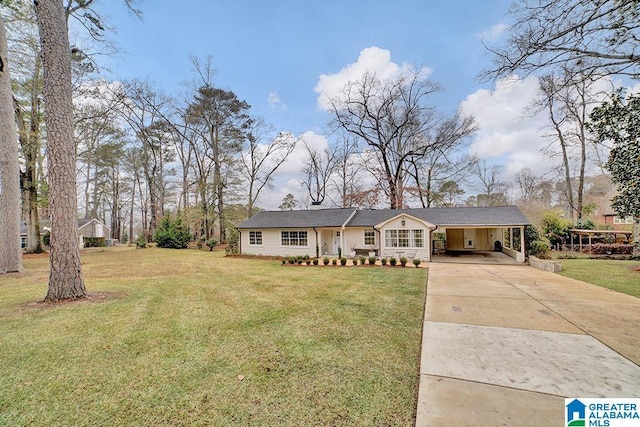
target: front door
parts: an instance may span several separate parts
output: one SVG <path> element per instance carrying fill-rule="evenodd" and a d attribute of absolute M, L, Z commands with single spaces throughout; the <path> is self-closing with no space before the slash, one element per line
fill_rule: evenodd
<path fill-rule="evenodd" d="M 340 246 L 340 242 L 341 232 L 339 231 L 334 231 L 333 234 L 333 254 L 337 254 L 338 253 L 338 249 Z"/>

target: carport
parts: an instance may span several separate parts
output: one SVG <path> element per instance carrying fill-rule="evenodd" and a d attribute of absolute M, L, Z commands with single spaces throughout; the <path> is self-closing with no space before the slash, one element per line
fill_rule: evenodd
<path fill-rule="evenodd" d="M 449 263 L 472 264 L 510 265 L 514 265 L 521 264 L 517 260 L 502 252 L 490 251 L 482 251 L 469 250 L 465 251 L 448 251 L 433 255 L 431 261 L 437 263 Z"/>
<path fill-rule="evenodd" d="M 497 259 L 504 258 L 499 256 L 493 257 L 489 255 L 497 249 L 496 253 L 508 256 L 520 264 L 525 262 L 525 242 L 524 231 L 529 222 L 516 206 L 505 206 L 503 207 L 483 207 L 455 210 L 449 209 L 441 216 L 432 222 L 439 225 L 432 234 L 434 238 L 434 248 L 441 248 L 433 253 L 438 259 L 442 260 L 442 250 L 444 250 L 444 256 L 449 256 L 459 259 L 482 261 L 496 263 Z"/>

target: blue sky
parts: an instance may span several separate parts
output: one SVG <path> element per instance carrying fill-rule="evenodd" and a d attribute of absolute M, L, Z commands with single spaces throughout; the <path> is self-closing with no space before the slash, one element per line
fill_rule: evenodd
<path fill-rule="evenodd" d="M 504 166 L 504 179 L 509 182 L 521 168 L 528 167 L 540 175 L 548 173 L 555 161 L 542 149 L 549 145 L 544 115 L 532 116 L 526 111 L 537 95 L 538 84 L 535 75 L 524 78 L 517 76 L 493 84 L 481 83 L 475 78 L 483 67 L 490 65 L 491 57 L 480 40 L 493 41 L 505 36 L 511 0 L 396 0 L 392 1 L 336 0 L 315 1 L 273 0 L 184 0 L 179 3 L 157 0 L 140 1 L 144 16 L 142 22 L 130 15 L 120 0 L 102 0 L 106 16 L 116 31 L 113 39 L 124 52 L 111 62 L 112 79 L 147 78 L 170 95 L 184 91 L 183 83 L 195 78 L 189 56 L 212 56 L 216 71 L 215 85 L 233 92 L 252 106 L 252 113 L 264 117 L 276 130 L 301 135 L 319 145 L 331 143 L 327 126 L 330 116 L 321 108 L 320 97 L 338 89 L 364 69 L 381 73 L 411 65 L 428 68 L 430 79 L 445 89 L 433 97 L 433 105 L 449 115 L 457 109 L 476 118 L 479 130 L 472 138 L 469 152 L 488 162 Z M 287 192 L 303 199 L 304 193 L 299 182 L 302 152 L 295 154 L 283 168 L 278 188 L 266 194 L 258 204 L 269 209 L 276 208 Z M 474 194 L 471 189 L 464 197 Z"/>
<path fill-rule="evenodd" d="M 390 52 L 392 63 L 426 66 L 432 70 L 431 79 L 446 89 L 434 98 L 441 109 L 452 112 L 467 95 L 481 87 L 474 78 L 488 58 L 487 53 L 480 43 L 479 36 L 504 21 L 510 0 L 479 1 L 475 0 L 432 1 L 418 0 L 375 1 L 225 0 L 183 0 L 177 7 L 175 2 L 147 0 L 139 3 L 144 15 L 142 23 L 130 15 L 121 1 L 104 1 L 103 7 L 117 32 L 114 39 L 124 52 L 111 66 L 114 78 L 147 77 L 170 94 L 181 90 L 181 83 L 193 77 L 188 57 L 191 53 L 201 58 L 211 54 L 217 74 L 215 78 L 217 85 L 231 90 L 252 105 L 254 112 L 263 116 L 277 128 L 298 134 L 308 130 L 323 132 L 328 116 L 316 106 L 318 94 L 313 91 L 321 74 L 336 74 L 344 67 L 355 62 L 364 48 L 377 47 Z"/>

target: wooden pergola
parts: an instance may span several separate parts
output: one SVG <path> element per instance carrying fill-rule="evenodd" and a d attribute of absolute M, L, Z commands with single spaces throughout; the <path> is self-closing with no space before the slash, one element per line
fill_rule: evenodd
<path fill-rule="evenodd" d="M 571 249 L 573 250 L 574 246 L 574 242 L 573 240 L 574 236 L 577 232 L 579 239 L 579 252 L 582 252 L 582 236 L 587 234 L 589 242 L 588 244 L 591 251 L 592 240 L 592 236 L 595 235 L 610 234 L 614 236 L 614 241 L 616 235 L 624 235 L 628 242 L 633 233 L 631 231 L 619 230 L 596 230 L 574 229 L 570 229 L 571 235 Z"/>

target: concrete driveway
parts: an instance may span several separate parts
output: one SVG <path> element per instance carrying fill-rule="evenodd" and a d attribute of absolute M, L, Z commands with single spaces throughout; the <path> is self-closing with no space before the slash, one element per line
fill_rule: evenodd
<path fill-rule="evenodd" d="M 564 397 L 640 397 L 640 299 L 523 265 L 506 265 L 431 263 L 428 281 L 422 348 L 419 392 L 416 426 L 521 426 L 562 425 L 564 418 Z"/>

